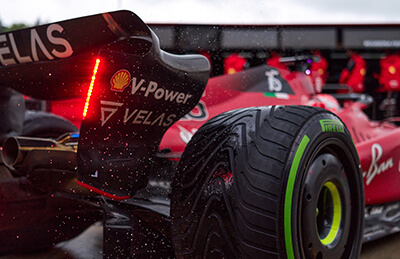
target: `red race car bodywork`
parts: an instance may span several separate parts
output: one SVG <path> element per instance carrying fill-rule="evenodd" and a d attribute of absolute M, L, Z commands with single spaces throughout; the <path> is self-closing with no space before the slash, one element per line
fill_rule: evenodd
<path fill-rule="evenodd" d="M 398 142 L 400 138 L 400 128 L 389 122 L 383 122 L 371 121 L 363 111 L 366 105 L 361 102 L 353 101 L 345 101 L 341 108 L 338 101 L 330 95 L 317 93 L 310 78 L 305 73 L 263 65 L 229 75 L 223 75 L 210 78 L 205 91 L 200 101 L 193 110 L 167 130 L 160 145 L 160 150 L 170 150 L 169 155 L 172 159 L 179 159 L 191 137 L 201 125 L 211 118 L 226 111 L 246 107 L 276 105 L 310 105 L 324 108 L 337 114 L 343 121 L 351 133 L 359 155 L 364 179 L 366 204 L 380 204 L 393 202 L 400 199 L 400 190 L 397 186 L 400 181 L 400 146 Z M 73 99 L 75 100 L 51 102 L 50 111 L 68 119 L 78 127 L 82 118 L 83 99 Z"/>
<path fill-rule="evenodd" d="M 160 149 L 170 149 L 174 157 L 179 158 L 190 138 L 198 128 L 210 118 L 223 112 L 239 108 L 246 107 L 272 105 L 292 105 L 296 104 L 323 107 L 336 113 L 344 122 L 351 134 L 359 154 L 364 179 L 366 204 L 379 204 L 392 202 L 400 199 L 400 190 L 398 186 L 400 179 L 400 146 L 398 141 L 400 137 L 400 128 L 388 122 L 381 122 L 371 121 L 363 111 L 366 105 L 361 102 L 345 101 L 343 107 L 339 107 L 337 101 L 329 95 L 315 93 L 311 81 L 303 72 L 291 72 L 266 66 L 262 66 L 234 74 L 215 77 L 210 79 L 202 98 L 196 108 L 175 124 L 167 131 L 160 145 Z"/>
<path fill-rule="evenodd" d="M 397 141 L 400 137 L 400 128 L 389 122 L 383 122 L 371 121 L 363 111 L 366 106 L 362 102 L 346 101 L 341 108 L 335 98 L 326 94 L 317 94 L 309 77 L 303 73 L 295 71 L 293 72 L 283 69 L 262 66 L 233 74 L 214 77 L 210 79 L 202 98 L 193 110 L 171 127 L 166 133 L 160 145 L 160 150 L 171 150 L 170 155 L 172 159 L 179 159 L 191 137 L 201 125 L 211 118 L 226 111 L 245 107 L 275 105 L 310 105 L 325 108 L 337 114 L 344 122 L 351 134 L 359 154 L 364 179 L 365 191 L 365 204 L 380 204 L 393 202 L 400 199 L 400 190 L 397 186 L 400 181 L 400 146 Z M 83 101 L 79 98 L 72 101 L 64 101 L 52 102 L 51 111 L 72 121 L 75 125 L 79 126 L 82 117 Z"/>

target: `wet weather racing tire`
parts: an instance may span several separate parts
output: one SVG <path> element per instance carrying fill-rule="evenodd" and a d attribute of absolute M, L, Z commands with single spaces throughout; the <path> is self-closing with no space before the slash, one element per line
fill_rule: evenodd
<path fill-rule="evenodd" d="M 363 185 L 358 156 L 350 135 L 339 118 L 324 109 L 301 106 L 273 106 L 240 109 L 224 113 L 211 119 L 196 132 L 183 153 L 173 184 L 171 201 L 172 239 L 177 258 L 315 258 L 319 259 L 336 258 L 358 258 L 361 246 L 364 206 Z"/>

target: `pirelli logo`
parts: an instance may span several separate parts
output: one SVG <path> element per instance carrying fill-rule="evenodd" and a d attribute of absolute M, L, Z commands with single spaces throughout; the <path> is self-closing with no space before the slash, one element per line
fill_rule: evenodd
<path fill-rule="evenodd" d="M 323 132 L 339 132 L 344 133 L 344 126 L 340 121 L 336 120 L 328 119 L 324 119 L 326 120 L 320 120 L 321 127 Z"/>

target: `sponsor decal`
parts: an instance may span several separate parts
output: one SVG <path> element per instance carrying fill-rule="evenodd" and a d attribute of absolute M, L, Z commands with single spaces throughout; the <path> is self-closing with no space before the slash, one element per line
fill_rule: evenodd
<path fill-rule="evenodd" d="M 131 94 L 134 95 L 138 93 L 142 92 L 145 97 L 152 97 L 157 100 L 164 100 L 170 102 L 174 102 L 179 104 L 181 103 L 185 104 L 193 95 L 177 91 L 173 91 L 160 86 L 157 82 L 153 81 L 147 81 L 144 79 L 140 79 L 140 80 L 133 76 L 132 81 L 132 87 Z"/>
<path fill-rule="evenodd" d="M 383 162 L 379 163 L 381 158 L 383 154 L 383 149 L 381 145 L 376 143 L 372 145 L 371 150 L 372 160 L 369 168 L 367 172 L 363 172 L 363 177 L 366 178 L 366 184 L 369 185 L 376 176 L 382 173 L 393 167 L 393 159 L 392 157 Z"/>
<path fill-rule="evenodd" d="M 336 120 L 328 119 L 324 119 L 326 120 L 320 120 L 321 127 L 323 132 L 339 132 L 344 133 L 344 126 L 340 121 Z"/>
<path fill-rule="evenodd" d="M 122 103 L 117 102 L 105 101 L 101 100 L 100 103 L 102 105 L 101 108 L 101 126 L 104 126 L 107 121 L 117 112 L 119 106 L 120 107 L 124 104 Z"/>
<path fill-rule="evenodd" d="M 73 54 L 73 50 L 68 40 L 61 37 L 56 37 L 53 32 L 61 33 L 65 30 L 60 24 L 51 24 L 46 29 L 46 37 L 44 42 L 35 28 L 30 29 L 29 34 L 29 39 L 24 39 L 24 41 L 30 41 L 30 48 L 24 49 L 23 53 L 20 51 L 22 46 L 15 40 L 14 33 L 10 32 L 10 33 L 0 35 L 0 64 L 4 66 L 20 63 L 27 63 L 40 60 L 39 55 L 41 52 L 46 59 L 41 58 L 41 60 L 52 60 L 55 58 L 65 58 L 69 57 Z M 62 46 L 61 48 L 57 46 Z"/>
<path fill-rule="evenodd" d="M 124 125 L 129 124 L 133 124 L 154 126 L 158 126 L 169 127 L 173 123 L 177 116 L 176 114 L 169 114 L 164 113 L 158 114 L 152 111 L 140 109 L 135 109 L 131 110 L 126 107 L 124 113 L 123 121 Z M 123 103 L 100 100 L 101 108 L 101 126 L 103 127 L 118 110 L 124 105 Z"/>
<path fill-rule="evenodd" d="M 134 95 L 137 94 L 141 94 L 147 98 L 151 97 L 157 100 L 161 100 L 169 102 L 173 102 L 179 104 L 186 104 L 193 95 L 187 93 L 166 89 L 155 81 L 142 79 L 138 79 L 137 77 L 132 77 L 127 69 L 122 69 L 115 72 L 110 81 L 111 86 L 111 90 L 119 92 L 123 92 L 124 89 L 130 85 L 131 85 L 131 90 L 130 94 Z"/>
<path fill-rule="evenodd" d="M 209 113 L 205 103 L 202 101 L 200 101 L 195 107 L 194 109 L 193 109 L 180 120 L 193 121 L 203 121 L 208 119 L 209 115 Z"/>
<path fill-rule="evenodd" d="M 125 69 L 120 69 L 122 70 L 117 71 L 112 77 L 110 81 L 111 86 L 111 90 L 119 92 L 123 92 L 124 89 L 129 86 L 129 85 L 131 81 L 131 76 L 129 72 Z"/>
<path fill-rule="evenodd" d="M 131 124 L 141 124 L 145 125 L 169 127 L 174 121 L 175 118 L 177 118 L 177 114 L 171 114 L 167 116 L 166 113 L 162 113 L 159 115 L 155 114 L 153 111 L 145 110 L 133 109 L 135 110 L 130 111 L 129 108 L 126 108 L 123 123 L 126 124 L 130 123 Z"/>

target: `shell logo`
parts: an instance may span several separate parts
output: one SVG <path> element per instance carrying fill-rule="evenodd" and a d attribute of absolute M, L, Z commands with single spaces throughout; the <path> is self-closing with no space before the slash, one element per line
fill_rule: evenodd
<path fill-rule="evenodd" d="M 112 77 L 110 81 L 111 85 L 111 90 L 119 92 L 121 92 L 129 85 L 131 80 L 131 76 L 129 72 L 125 69 L 120 69 L 122 70 L 117 71 Z"/>

